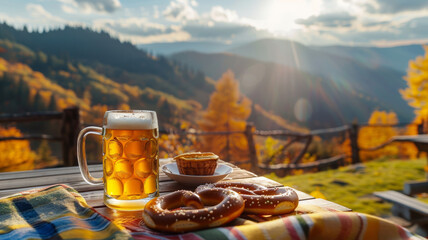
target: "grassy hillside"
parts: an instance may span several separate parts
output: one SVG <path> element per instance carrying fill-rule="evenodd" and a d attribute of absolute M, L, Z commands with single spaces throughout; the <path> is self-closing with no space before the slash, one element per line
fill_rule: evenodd
<path fill-rule="evenodd" d="M 403 185 L 406 181 L 421 180 L 425 179 L 425 173 L 423 169 L 426 163 L 426 159 L 404 160 L 380 159 L 380 160 L 369 162 L 362 165 L 344 167 L 337 170 L 331 170 L 322 172 L 279 178 L 272 174 L 266 176 L 287 186 L 291 186 L 299 190 L 309 193 L 319 190 L 327 199 L 352 209 L 353 211 L 366 213 L 381 216 L 385 216 L 390 215 L 390 209 L 391 205 L 387 203 L 381 203 L 370 195 L 376 191 L 395 190 L 399 191 L 403 189 Z"/>

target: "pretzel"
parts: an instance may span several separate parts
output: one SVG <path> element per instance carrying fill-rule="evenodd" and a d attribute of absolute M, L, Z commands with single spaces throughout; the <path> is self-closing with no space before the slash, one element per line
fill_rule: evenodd
<path fill-rule="evenodd" d="M 172 232 L 176 233 L 181 232 L 193 231 L 205 228 L 217 227 L 231 221 L 240 215 L 244 209 L 244 202 L 241 196 L 233 190 L 218 188 L 212 189 L 200 189 L 195 193 L 190 191 L 182 190 L 176 191 L 172 193 L 152 199 L 147 203 L 143 212 L 143 220 L 148 227 L 159 231 Z"/>
<path fill-rule="evenodd" d="M 244 200 L 245 204 L 244 212 L 252 214 L 275 215 L 284 214 L 293 212 L 298 205 L 299 200 L 296 192 L 292 189 L 288 187 L 283 187 L 267 188 L 263 186 L 255 184 L 227 182 L 220 182 L 222 183 L 217 183 L 199 186 L 196 191 L 207 188 L 222 188 L 234 190 L 240 194 Z"/>

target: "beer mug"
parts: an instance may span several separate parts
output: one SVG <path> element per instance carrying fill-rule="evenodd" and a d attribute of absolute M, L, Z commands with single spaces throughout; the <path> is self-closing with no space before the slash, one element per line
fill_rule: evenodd
<path fill-rule="evenodd" d="M 99 184 L 104 183 L 104 202 L 108 207 L 120 210 L 142 210 L 147 202 L 151 199 L 159 195 L 159 168 L 158 145 L 158 125 L 156 113 L 153 111 L 137 110 L 116 110 L 112 111 L 107 111 L 104 116 L 102 128 L 93 126 L 82 129 L 79 134 L 77 142 L 77 151 L 78 161 L 81 173 L 85 181 L 90 184 Z M 88 134 L 102 135 L 103 174 L 103 178 L 94 178 L 89 172 L 87 164 L 85 149 L 85 141 Z"/>

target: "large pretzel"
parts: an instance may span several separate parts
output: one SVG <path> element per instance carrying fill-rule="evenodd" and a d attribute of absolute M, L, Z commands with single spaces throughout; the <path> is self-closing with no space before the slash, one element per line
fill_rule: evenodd
<path fill-rule="evenodd" d="M 293 212 L 298 205 L 299 200 L 296 192 L 292 189 L 288 187 L 283 187 L 267 188 L 263 186 L 255 184 L 227 182 L 221 182 L 219 183 L 211 184 L 199 186 L 195 191 L 208 188 L 221 188 L 234 190 L 240 194 L 244 200 L 245 204 L 244 212 L 252 214 L 275 215 L 284 214 Z"/>
<path fill-rule="evenodd" d="M 242 198 L 238 193 L 228 189 L 217 188 L 211 189 L 200 189 L 195 193 L 183 190 L 178 191 L 153 199 L 146 204 L 143 214 L 143 219 L 146 225 L 151 228 L 156 230 L 170 232 L 184 232 L 219 226 L 231 221 L 237 217 L 243 212 L 244 206 L 244 202 Z"/>

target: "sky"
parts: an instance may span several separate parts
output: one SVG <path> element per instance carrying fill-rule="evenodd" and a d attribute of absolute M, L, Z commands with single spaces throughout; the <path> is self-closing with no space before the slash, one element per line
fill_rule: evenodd
<path fill-rule="evenodd" d="M 217 42 L 229 44 L 246 42 L 264 38 L 281 38 L 293 40 L 310 45 L 358 45 L 389 46 L 428 43 L 428 0 L 231 0 L 219 0 L 215 1 L 201 0 L 22 0 L 16 1 L 0 0 L 0 22 L 5 22 L 18 28 L 26 27 L 31 31 L 40 31 L 63 27 L 67 25 L 88 27 L 95 30 L 104 30 L 123 41 L 129 41 L 135 44 L 192 41 Z"/>

